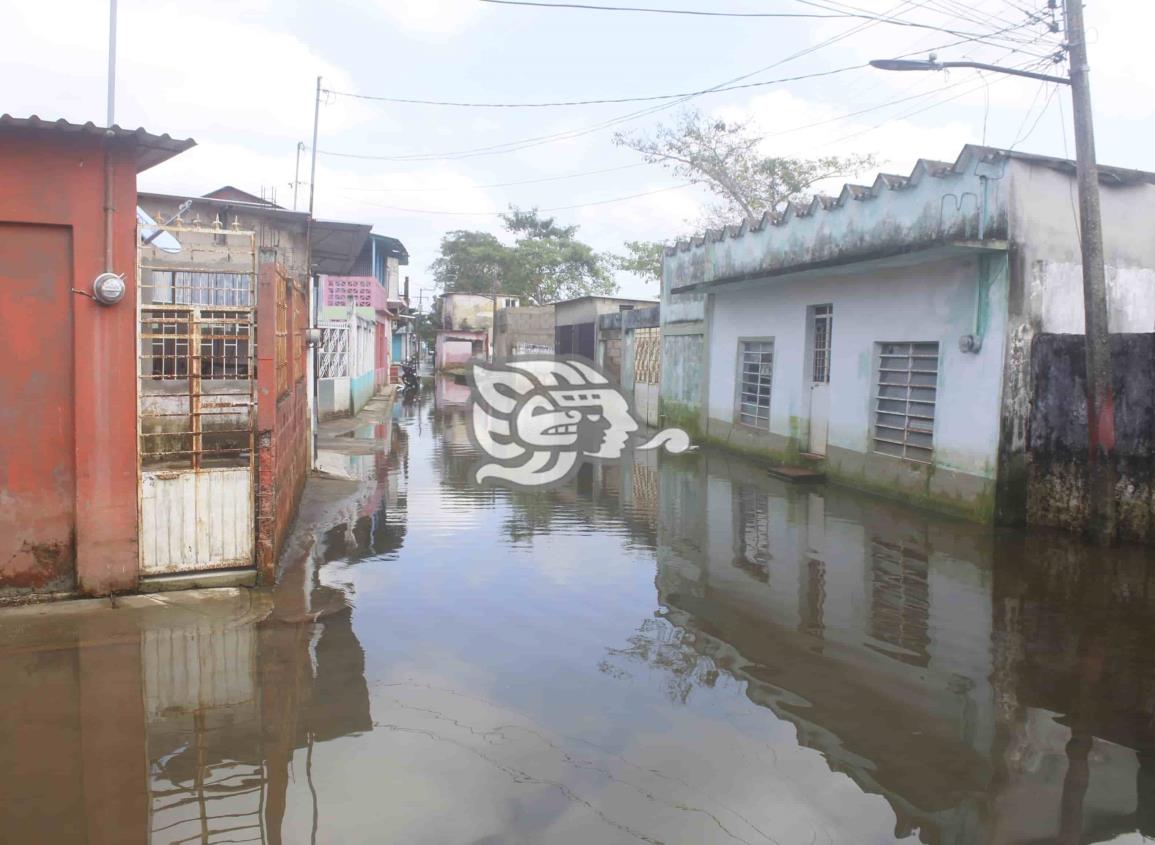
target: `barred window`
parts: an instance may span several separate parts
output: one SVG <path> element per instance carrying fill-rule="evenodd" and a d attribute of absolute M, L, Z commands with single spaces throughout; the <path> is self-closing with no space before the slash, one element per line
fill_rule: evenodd
<path fill-rule="evenodd" d="M 812 311 L 813 321 L 813 342 L 812 383 L 817 384 L 830 383 L 831 334 L 833 314 L 833 306 L 828 304 L 813 307 Z"/>
<path fill-rule="evenodd" d="M 773 339 L 764 341 L 742 341 L 739 345 L 739 365 L 738 422 L 762 430 L 769 430 L 769 416 L 773 363 Z"/>
<path fill-rule="evenodd" d="M 931 463 L 933 454 L 933 435 L 937 388 L 939 345 L 936 341 L 909 343 L 880 343 L 874 426 L 874 451 L 922 463 Z"/>

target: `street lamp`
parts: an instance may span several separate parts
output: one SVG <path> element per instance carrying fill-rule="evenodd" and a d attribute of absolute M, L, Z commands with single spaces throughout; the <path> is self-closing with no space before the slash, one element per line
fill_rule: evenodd
<path fill-rule="evenodd" d="M 923 71 L 953 68 L 972 68 L 1062 84 L 1071 85 L 1075 137 L 1085 321 L 1087 411 L 1088 421 L 1090 532 L 1097 541 L 1106 545 L 1115 539 L 1116 524 L 1114 447 L 1114 400 L 1098 174 L 1095 152 L 1083 7 L 1083 0 L 1064 0 L 1067 43 L 1070 70 L 1068 78 L 974 62 L 939 62 L 933 54 L 926 60 L 883 59 L 869 62 L 876 68 L 891 71 Z"/>
<path fill-rule="evenodd" d="M 893 71 L 922 71 L 943 70 L 953 68 L 968 68 L 995 72 L 1049 82 L 1070 85 L 1072 81 L 1066 77 L 1057 76 L 978 62 L 962 61 L 939 62 L 933 54 L 926 60 L 888 59 L 871 60 L 869 64 L 878 69 Z"/>

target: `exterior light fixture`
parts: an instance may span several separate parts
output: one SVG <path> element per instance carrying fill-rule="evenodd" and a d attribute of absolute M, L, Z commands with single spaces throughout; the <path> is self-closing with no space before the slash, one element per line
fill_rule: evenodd
<path fill-rule="evenodd" d="M 126 286 L 123 276 L 108 272 L 104 272 L 97 276 L 93 283 L 92 290 L 92 298 L 101 305 L 109 306 L 117 304 L 124 298 L 126 291 Z"/>
<path fill-rule="evenodd" d="M 922 71 L 943 69 L 935 59 L 924 60 L 886 59 L 871 60 L 868 64 L 878 69 L 892 71 Z"/>

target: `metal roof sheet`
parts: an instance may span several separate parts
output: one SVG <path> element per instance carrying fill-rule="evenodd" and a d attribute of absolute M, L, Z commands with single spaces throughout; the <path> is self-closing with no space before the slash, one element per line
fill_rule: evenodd
<path fill-rule="evenodd" d="M 110 138 L 119 143 L 135 145 L 137 153 L 137 171 L 141 172 L 195 146 L 196 142 L 192 139 L 175 139 L 167 134 L 157 135 L 149 132 L 142 128 L 130 129 L 118 126 L 102 127 L 90 122 L 82 124 L 71 123 L 63 119 L 45 120 L 36 115 L 23 118 L 4 113 L 0 115 L 0 134 L 9 131 L 33 133 L 52 133 L 64 135 L 83 135 L 102 138 Z"/>

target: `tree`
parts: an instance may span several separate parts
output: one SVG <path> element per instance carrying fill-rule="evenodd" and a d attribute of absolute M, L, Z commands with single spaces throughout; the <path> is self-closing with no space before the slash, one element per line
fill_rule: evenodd
<path fill-rule="evenodd" d="M 445 291 L 490 293 L 496 283 L 500 283 L 505 272 L 508 250 L 492 233 L 458 230 L 447 233 L 441 240 L 439 256 L 430 266 L 436 284 Z"/>
<path fill-rule="evenodd" d="M 614 143 L 641 153 L 647 162 L 659 164 L 685 180 L 707 187 L 720 201 L 707 211 L 705 222 L 710 225 L 722 225 L 743 217 L 757 217 L 766 211 L 780 210 L 786 202 L 802 200 L 815 184 L 827 179 L 848 175 L 876 165 L 873 155 L 831 156 L 800 158 L 768 156 L 762 152 L 764 139 L 748 122 L 725 122 L 691 110 L 680 115 L 672 125 L 660 125 L 652 135 L 615 133 Z"/>
<path fill-rule="evenodd" d="M 609 260 L 611 265 L 614 269 L 635 274 L 647 282 L 661 282 L 662 261 L 665 249 L 665 245 L 659 242 L 643 241 L 628 241 L 623 244 L 626 251 L 626 255 L 610 255 Z"/>
<path fill-rule="evenodd" d="M 577 226 L 559 226 L 553 218 L 542 218 L 536 210 L 524 211 L 512 206 L 510 212 L 501 216 L 506 230 L 517 238 L 513 246 L 504 245 L 492 233 L 454 230 L 442 238 L 440 256 L 430 265 L 436 283 L 446 291 L 489 293 L 496 289 L 505 294 L 521 296 L 541 304 L 592 294 L 604 295 L 613 293 L 618 289 L 608 272 L 608 259 L 586 244 L 576 239 Z"/>

